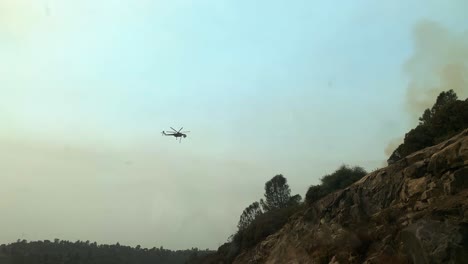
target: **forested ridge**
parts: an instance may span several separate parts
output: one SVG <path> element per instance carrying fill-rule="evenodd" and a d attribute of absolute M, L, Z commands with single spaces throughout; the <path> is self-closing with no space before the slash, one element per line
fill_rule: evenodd
<path fill-rule="evenodd" d="M 0 264 L 118 264 L 122 263 L 129 264 L 182 264 L 198 256 L 201 256 L 211 252 L 208 250 L 200 250 L 196 248 L 185 250 L 169 250 L 162 247 L 144 248 L 140 246 L 133 247 L 121 245 L 118 243 L 111 245 L 87 241 L 79 241 L 73 242 L 56 239 L 53 241 L 46 240 L 42 241 L 33 241 L 19 240 L 13 243 L 0 245 Z"/>

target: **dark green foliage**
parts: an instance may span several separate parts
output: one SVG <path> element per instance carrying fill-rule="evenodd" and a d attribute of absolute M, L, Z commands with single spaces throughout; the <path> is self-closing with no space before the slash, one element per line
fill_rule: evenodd
<path fill-rule="evenodd" d="M 312 185 L 314 186 L 310 186 L 306 194 L 306 201 L 310 203 L 316 201 L 320 199 L 328 194 L 325 190 L 321 185 Z"/>
<path fill-rule="evenodd" d="M 458 133 L 464 129 L 468 128 L 468 100 L 462 101 L 458 100 L 446 105 L 433 115 L 431 125 L 432 133 L 434 136 L 434 143 L 439 143 L 453 136 Z"/>
<path fill-rule="evenodd" d="M 401 159 L 414 152 L 439 143 L 451 137 L 460 132 L 464 129 L 468 128 L 468 100 L 463 101 L 457 100 L 457 96 L 453 90 L 440 93 L 435 103 L 431 109 L 426 109 L 419 119 L 419 125 L 407 133 L 404 139 L 404 143 L 397 147 L 388 160 L 389 164 Z"/>
<path fill-rule="evenodd" d="M 350 185 L 360 179 L 368 173 L 361 167 L 356 166 L 351 168 L 345 165 L 341 165 L 336 171 L 331 174 L 325 176 L 321 178 L 322 186 L 326 192 L 332 192 L 336 190 L 344 188 Z"/>
<path fill-rule="evenodd" d="M 300 205 L 301 201 L 302 201 L 302 197 L 298 194 L 295 195 L 291 197 L 290 198 L 288 202 L 288 207 L 291 206 L 295 206 Z"/>
<path fill-rule="evenodd" d="M 273 210 L 287 207 L 290 200 L 290 189 L 286 179 L 283 175 L 280 174 L 275 176 L 269 181 L 265 183 L 265 200 L 261 199 L 260 202 L 265 212 Z"/>
<path fill-rule="evenodd" d="M 282 228 L 288 221 L 291 216 L 300 210 L 301 205 L 296 205 L 278 209 L 272 210 L 259 215 L 245 228 L 239 230 L 231 237 L 230 241 L 222 245 L 217 252 L 206 255 L 195 259 L 191 259 L 187 264 L 208 264 L 231 263 L 237 257 L 240 252 L 247 250 L 253 247 L 270 235 L 274 234 Z"/>
<path fill-rule="evenodd" d="M 238 228 L 239 230 L 244 229 L 257 217 L 263 213 L 259 203 L 258 202 L 254 202 L 244 210 L 241 216 L 238 224 Z"/>
<path fill-rule="evenodd" d="M 263 208 L 263 213 L 258 213 L 259 210 L 257 201 L 244 210 L 243 216 L 247 212 L 256 212 L 254 217 L 247 217 L 249 221 L 248 225 L 240 225 L 238 231 L 233 237 L 230 244 L 231 254 L 235 256 L 241 250 L 247 249 L 254 246 L 268 236 L 280 230 L 291 216 L 300 208 L 302 197 L 299 195 L 290 196 L 291 192 L 287 180 L 283 175 L 280 174 L 273 177 L 272 179 L 265 183 L 265 200 L 261 199 L 260 202 Z M 252 213 L 247 213 L 247 215 L 252 215 Z"/>
<path fill-rule="evenodd" d="M 426 125 L 430 123 L 431 122 L 432 114 L 431 110 L 430 109 L 426 109 L 423 114 L 422 117 L 419 118 L 419 124 L 422 125 Z"/>
<path fill-rule="evenodd" d="M 243 211 L 238 224 L 238 231 L 229 238 L 228 242 L 221 246 L 216 253 L 209 254 L 203 257 L 195 258 L 190 260 L 188 264 L 206 264 L 231 263 L 240 252 L 254 246 L 268 236 L 273 234 L 281 229 L 287 222 L 289 218 L 301 208 L 301 203 L 302 197 L 299 195 L 290 196 L 291 192 L 287 180 L 283 175 L 280 174 L 275 176 L 265 184 L 265 200 L 261 199 L 260 203 L 254 202 Z M 263 210 L 260 208 L 260 204 Z"/>
<path fill-rule="evenodd" d="M 283 208 L 269 211 L 263 214 L 258 216 L 247 228 L 238 231 L 234 237 L 232 243 L 235 243 L 242 250 L 250 248 L 254 246 L 263 240 L 268 236 L 273 234 L 280 230 L 287 222 L 290 217 L 299 210 L 300 206 L 292 206 Z"/>
<path fill-rule="evenodd" d="M 453 103 L 457 101 L 458 97 L 455 92 L 451 89 L 452 90 L 441 92 L 437 98 L 435 103 L 431 110 L 432 116 L 434 116 L 437 112 L 441 111 L 444 107 Z"/>
<path fill-rule="evenodd" d="M 186 264 L 217 264 L 232 263 L 235 258 L 239 252 L 237 248 L 233 253 L 233 247 L 234 243 L 230 242 L 229 242 L 220 246 L 216 252 L 212 252 L 212 253 L 192 258 L 189 259 Z"/>
<path fill-rule="evenodd" d="M 156 248 L 148 249 L 138 246 L 134 248 L 128 246 L 114 245 L 97 245 L 97 243 L 92 243 L 79 241 L 73 242 L 56 240 L 53 242 L 47 240 L 41 241 L 28 242 L 24 240 L 9 244 L 0 246 L 0 259 L 8 259 L 8 262 L 1 262 L 8 264 L 90 264 L 98 263 L 101 264 L 118 264 L 122 263 L 131 264 L 137 264 L 178 263 L 182 264 L 195 256 L 202 256 L 212 252 L 208 250 L 199 250 L 195 247 L 190 250 L 183 250 L 173 251 L 161 248 Z"/>
<path fill-rule="evenodd" d="M 361 167 L 356 166 L 354 167 L 350 167 L 343 165 L 334 172 L 321 178 L 321 185 L 315 185 L 310 187 L 306 195 L 306 202 L 310 203 L 314 202 L 327 195 L 328 194 L 340 189 L 346 188 L 348 186 L 357 181 L 368 173 Z"/>

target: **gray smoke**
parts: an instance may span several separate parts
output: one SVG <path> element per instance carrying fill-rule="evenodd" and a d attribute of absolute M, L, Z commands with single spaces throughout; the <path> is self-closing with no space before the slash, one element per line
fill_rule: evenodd
<path fill-rule="evenodd" d="M 415 121 L 420 117 L 425 109 L 432 106 L 440 92 L 452 89 L 458 94 L 459 98 L 465 98 L 468 94 L 467 80 L 468 72 L 468 32 L 459 33 L 450 31 L 433 21 L 423 21 L 416 25 L 413 32 L 414 44 L 414 53 L 404 65 L 404 70 L 409 78 L 409 82 L 406 93 L 406 108 L 409 112 Z"/>
<path fill-rule="evenodd" d="M 440 92 L 452 89 L 456 92 L 459 98 L 466 98 L 468 94 L 467 78 L 468 74 L 468 32 L 452 32 L 435 22 L 431 21 L 422 21 L 415 26 L 413 30 L 413 54 L 404 64 L 403 69 L 409 79 L 408 86 L 406 92 L 406 102 L 405 107 L 411 117 L 414 127 L 417 123 L 418 119 L 426 109 L 432 106 Z M 384 150 L 386 155 L 390 156 L 395 149 L 403 142 L 403 136 L 392 140 Z"/>

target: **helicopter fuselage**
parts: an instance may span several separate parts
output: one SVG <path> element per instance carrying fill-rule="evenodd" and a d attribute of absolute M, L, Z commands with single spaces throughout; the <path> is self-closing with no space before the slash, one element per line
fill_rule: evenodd
<path fill-rule="evenodd" d="M 191 132 L 189 131 L 182 131 L 183 127 L 178 130 L 174 129 L 175 128 L 169 127 L 173 130 L 171 131 L 162 131 L 162 134 L 165 136 L 174 136 L 180 143 L 182 138 L 186 138 L 188 136 L 185 133 Z"/>
<path fill-rule="evenodd" d="M 186 134 L 182 133 L 176 133 L 170 134 L 163 132 L 164 135 L 169 136 L 173 136 L 177 138 L 179 137 L 183 137 L 186 138 L 187 136 Z"/>

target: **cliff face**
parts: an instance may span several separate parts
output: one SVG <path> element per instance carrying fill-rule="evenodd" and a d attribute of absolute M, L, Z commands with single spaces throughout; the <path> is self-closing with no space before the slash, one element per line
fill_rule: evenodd
<path fill-rule="evenodd" d="M 268 237 L 254 248 L 239 255 L 234 262 L 238 264 L 253 263 L 369 263 L 468 263 L 468 129 L 460 134 L 438 145 L 417 152 L 387 167 L 369 174 L 346 189 L 331 194 L 309 206 L 302 212 L 296 215 L 278 232 Z"/>

